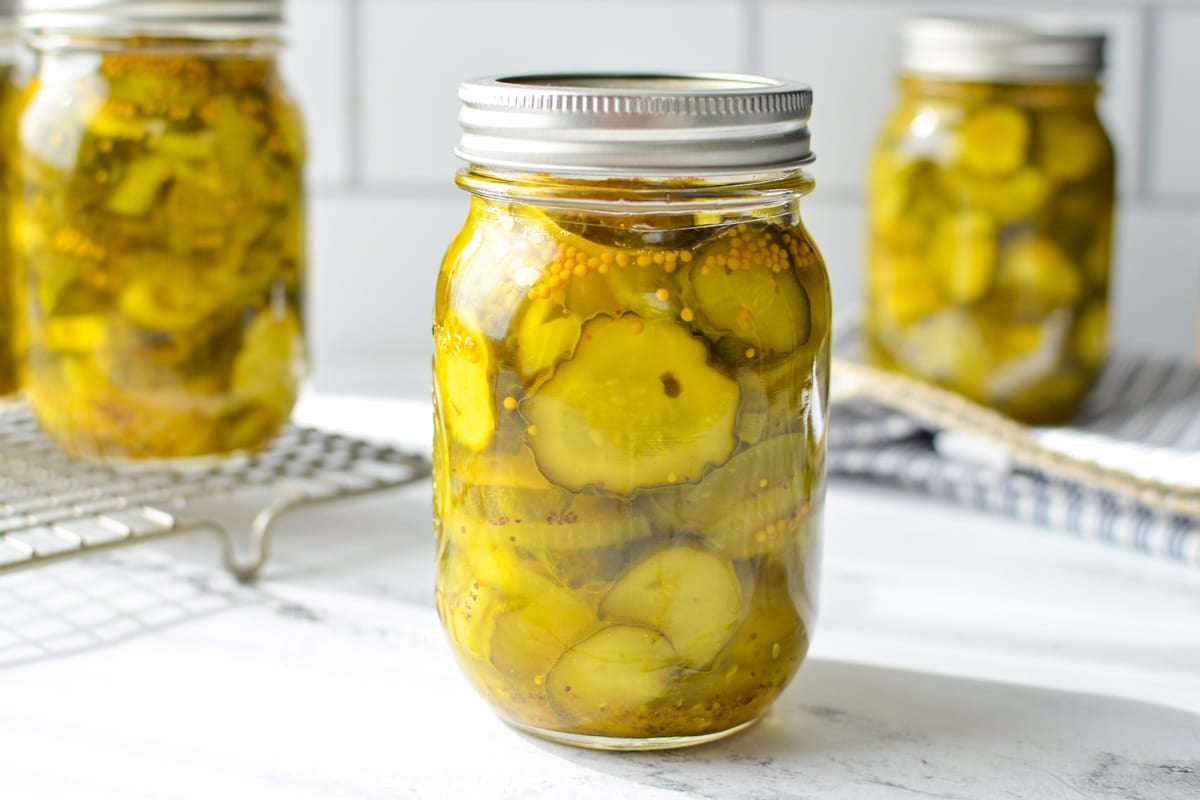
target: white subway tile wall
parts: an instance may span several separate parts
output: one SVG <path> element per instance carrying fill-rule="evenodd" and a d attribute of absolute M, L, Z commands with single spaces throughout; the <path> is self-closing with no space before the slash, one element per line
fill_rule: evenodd
<path fill-rule="evenodd" d="M 1200 249 L 1194 245 L 1200 218 L 1200 4 L 1194 0 L 1058 0 L 1002 2 L 811 0 L 436 0 L 291 0 L 290 47 L 285 66 L 309 121 L 312 266 L 311 327 L 319 386 L 326 386 L 356 359 L 423 358 L 430 352 L 429 320 L 438 261 L 465 212 L 466 199 L 453 185 L 458 79 L 484 74 L 572 70 L 693 70 L 762 72 L 807 80 L 815 89 L 813 130 L 818 190 L 805 201 L 805 216 L 831 267 L 837 309 L 857 307 L 861 290 L 862 187 L 867 153 L 880 120 L 892 103 L 897 22 L 910 14 L 952 11 L 957 14 L 1051 16 L 1109 33 L 1109 64 L 1102 110 L 1119 148 L 1121 201 L 1116 260 L 1114 335 L 1123 346 L 1181 357 L 1193 356 L 1200 315 Z"/>

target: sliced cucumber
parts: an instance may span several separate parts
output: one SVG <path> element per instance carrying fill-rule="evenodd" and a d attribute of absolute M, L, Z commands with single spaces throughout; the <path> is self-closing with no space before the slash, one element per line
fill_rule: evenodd
<path fill-rule="evenodd" d="M 702 249 L 686 273 L 685 297 L 694 308 L 700 328 L 716 340 L 731 335 L 740 347 L 753 347 L 766 356 L 788 354 L 808 342 L 813 330 L 811 299 L 797 277 L 792 250 L 771 227 L 738 225 L 716 238 Z"/>
<path fill-rule="evenodd" d="M 579 339 L 583 319 L 550 300 L 531 300 L 520 314 L 514 337 L 510 337 L 510 346 L 516 355 L 517 367 L 521 377 L 529 381 L 546 375 L 561 361 L 570 358 Z"/>
<path fill-rule="evenodd" d="M 789 590 L 788 572 L 777 565 L 770 565 L 758 572 L 744 617 L 728 644 L 709 669 L 683 676 L 681 686 L 685 706 L 697 703 L 703 707 L 745 708 L 746 719 L 757 717 L 782 690 L 795 673 L 806 652 L 808 643 L 805 625 Z"/>
<path fill-rule="evenodd" d="M 672 687 L 678 670 L 676 653 L 668 639 L 659 631 L 643 626 L 613 625 L 601 629 L 564 653 L 545 678 L 546 695 L 552 708 L 563 722 L 582 732 L 593 732 L 605 735 L 620 735 L 635 732 L 637 719 L 648 712 L 649 706 L 667 696 Z"/>
<path fill-rule="evenodd" d="M 490 645 L 490 660 L 494 667 L 507 676 L 531 682 L 546 673 L 569 647 L 581 639 L 589 629 L 597 625 L 594 608 L 573 594 L 546 579 L 535 595 L 525 598 L 514 598 L 510 606 L 525 600 L 525 605 L 506 611 L 495 618 Z"/>
<path fill-rule="evenodd" d="M 481 451 L 491 442 L 495 429 L 495 415 L 492 385 L 494 369 L 491 349 L 483 335 L 450 311 L 441 323 L 435 326 L 435 342 L 434 371 L 438 403 L 446 418 L 448 431 L 453 438 L 471 450 Z"/>
<path fill-rule="evenodd" d="M 817 468 L 808 462 L 809 443 L 806 434 L 786 434 L 764 440 L 742 451 L 695 485 L 654 493 L 648 506 L 655 528 L 660 531 L 697 534 L 714 548 L 736 560 L 778 550 L 796 542 L 806 534 L 810 488 L 817 478 L 809 473 Z"/>
<path fill-rule="evenodd" d="M 540 471 L 554 484 L 576 491 L 591 487 L 626 497 L 640 489 L 696 481 L 708 466 L 725 462 L 736 444 L 734 432 L 740 393 L 736 382 L 709 366 L 705 344 L 676 323 L 628 314 L 617 318 L 601 316 L 586 322 L 574 358 L 559 365 L 552 377 L 521 403 L 521 412 L 531 425 L 527 439 Z"/>
<path fill-rule="evenodd" d="M 600 616 L 606 620 L 644 625 L 660 631 L 671 641 L 680 660 L 684 665 L 701 667 L 709 663 L 726 643 L 736 626 L 742 602 L 740 582 L 729 560 L 698 547 L 669 545 L 640 561 L 621 576 L 601 601 Z"/>

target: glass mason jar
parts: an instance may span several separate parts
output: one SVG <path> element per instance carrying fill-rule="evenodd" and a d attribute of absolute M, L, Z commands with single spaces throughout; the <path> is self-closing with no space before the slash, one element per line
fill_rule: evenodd
<path fill-rule="evenodd" d="M 302 122 L 277 70 L 283 0 L 236 3 L 130 0 L 26 0 L 21 25 L 35 56 L 33 78 L 22 94 L 16 152 L 20 189 L 14 214 L 21 313 L 27 340 L 27 393 L 43 429 L 72 455 L 118 459 L 188 458 L 254 450 L 266 445 L 288 418 L 307 365 L 302 333 L 305 233 L 302 170 L 305 154 Z"/>
<path fill-rule="evenodd" d="M 442 263 L 435 310 L 435 527 L 438 538 L 437 606 L 456 656 L 469 678 L 507 722 L 528 732 L 566 743 L 605 749 L 651 749 L 701 743 L 739 730 L 764 714 L 805 657 L 814 617 L 822 508 L 829 357 L 830 289 L 824 262 L 799 217 L 799 199 L 808 192 L 810 90 L 799 85 L 745 76 L 533 76 L 464 83 L 459 185 L 471 194 L 469 215 Z"/>
<path fill-rule="evenodd" d="M 865 329 L 868 356 L 875 364 L 941 385 L 1029 424 L 1065 422 L 1076 412 L 1105 359 L 1114 190 L 1114 153 L 1096 110 L 1104 36 L 959 20 L 923 19 L 908 23 L 904 35 L 899 103 L 884 126 L 871 164 Z"/>
<path fill-rule="evenodd" d="M 9 190 L 12 185 L 9 164 L 11 146 L 10 137 L 14 134 L 15 110 L 17 102 L 17 45 L 15 0 L 0 0 L 0 138 L 0 252 L 0 404 L 18 392 L 20 382 L 11 288 L 9 225 Z"/>

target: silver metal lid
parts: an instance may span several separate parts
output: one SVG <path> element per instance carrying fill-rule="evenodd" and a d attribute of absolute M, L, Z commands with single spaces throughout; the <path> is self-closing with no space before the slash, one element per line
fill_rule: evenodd
<path fill-rule="evenodd" d="M 779 170 L 812 162 L 808 124 L 812 103 L 812 90 L 804 84 L 757 76 L 722 74 L 566 74 L 482 78 L 459 85 L 461 136 L 456 155 L 472 164 L 539 172 L 602 174 L 618 176 L 723 174 Z"/>
<path fill-rule="evenodd" d="M 20 0 L 19 24 L 24 31 L 45 32 L 201 36 L 227 36 L 234 35 L 255 36 L 276 34 L 283 24 L 284 0 Z"/>
<path fill-rule="evenodd" d="M 1006 20 L 939 18 L 919 18 L 907 21 L 902 32 L 902 69 L 910 75 L 967 80 L 1041 81 L 1046 80 L 1094 80 L 1104 70 L 1104 33 L 1069 28 L 1049 23 L 1025 23 Z"/>

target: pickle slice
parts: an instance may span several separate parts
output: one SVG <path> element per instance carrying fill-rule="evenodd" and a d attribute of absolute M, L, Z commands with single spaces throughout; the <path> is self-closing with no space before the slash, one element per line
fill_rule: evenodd
<path fill-rule="evenodd" d="M 513 344 L 518 370 L 523 378 L 528 380 L 543 376 L 561 361 L 570 358 L 578 341 L 583 322 L 582 318 L 568 311 L 562 306 L 549 300 L 536 300 L 528 303 L 520 317 Z"/>
<path fill-rule="evenodd" d="M 797 354 L 773 365 L 765 366 L 757 364 L 739 371 L 738 382 L 742 390 L 742 397 L 737 434 L 742 442 L 751 445 L 782 434 L 802 432 L 806 429 L 813 399 L 813 364 Z"/>
<path fill-rule="evenodd" d="M 736 626 L 742 602 L 740 582 L 729 560 L 699 547 L 668 546 L 638 562 L 620 577 L 601 601 L 600 612 L 601 619 L 644 625 L 660 631 L 671 641 L 680 660 L 687 665 L 702 667 L 710 663 L 728 640 Z"/>
<path fill-rule="evenodd" d="M 587 631 L 595 625 L 596 619 L 593 608 L 570 592 L 545 579 L 534 593 L 524 598 L 510 598 L 507 607 L 514 608 L 495 617 L 489 651 L 490 662 L 501 672 L 519 679 L 532 681 L 539 676 L 544 676 L 566 650 L 582 638 Z"/>
<path fill-rule="evenodd" d="M 473 457 L 460 459 L 456 475 L 464 486 L 459 501 L 462 530 L 452 534 L 527 549 L 533 553 L 585 550 L 601 547 L 620 546 L 648 536 L 651 531 L 649 522 L 643 515 L 635 513 L 629 504 L 612 498 L 566 492 L 548 483 L 538 470 L 528 449 L 522 445 L 515 454 L 482 453 Z"/>
<path fill-rule="evenodd" d="M 869 200 L 870 224 L 874 234 L 892 246 L 900 248 L 918 248 L 923 246 L 936 222 L 943 213 L 938 168 L 929 161 L 917 161 L 880 150 L 873 159 L 871 165 L 871 188 Z"/>
<path fill-rule="evenodd" d="M 805 626 L 789 590 L 786 570 L 772 564 L 755 577 L 754 586 L 743 620 L 724 649 L 708 670 L 694 674 L 682 681 L 683 704 L 700 703 L 705 708 L 715 701 L 723 707 L 747 708 L 748 719 L 765 707 L 786 686 L 806 652 L 808 643 Z"/>
<path fill-rule="evenodd" d="M 1009 245 L 1002 256 L 995 281 L 998 301 L 1006 305 L 1010 316 L 1025 314 L 1040 316 L 1062 307 L 1074 304 L 1082 296 L 1083 280 L 1076 266 L 1056 242 L 1047 237 L 1027 236 Z"/>
<path fill-rule="evenodd" d="M 890 247 L 874 240 L 871 244 L 867 281 L 871 307 L 878 311 L 878 319 L 871 320 L 888 333 L 907 327 L 947 305 L 948 300 L 941 285 L 924 263 L 921 252 Z"/>
<path fill-rule="evenodd" d="M 649 509 L 656 528 L 676 532 L 689 532 L 702 537 L 707 544 L 735 559 L 747 558 L 798 543 L 806 532 L 809 493 L 808 484 L 815 477 L 807 475 L 808 438 L 800 433 L 773 437 L 744 450 L 710 473 L 698 484 L 652 495 Z"/>
<path fill-rule="evenodd" d="M 269 409 L 286 414 L 295 400 L 292 389 L 303 376 L 306 368 L 301 328 L 295 313 L 289 310 L 282 313 L 271 311 L 260 311 L 247 326 L 243 335 L 243 345 L 233 363 L 230 385 L 231 393 L 239 399 L 261 403 Z"/>
<path fill-rule="evenodd" d="M 997 178 L 980 177 L 963 170 L 952 170 L 947 173 L 946 182 L 956 195 L 958 205 L 985 213 L 1000 223 L 1015 223 L 1032 219 L 1045 208 L 1053 188 L 1045 174 L 1035 168 L 1026 166 L 1011 174 Z"/>
<path fill-rule="evenodd" d="M 466 651 L 503 669 L 529 676 L 545 672 L 566 646 L 580 637 L 585 629 L 595 624 L 595 612 L 591 605 L 544 574 L 537 562 L 525 557 L 515 548 L 474 535 L 479 530 L 457 515 L 443 529 L 448 556 L 442 559 L 443 570 L 439 580 L 439 596 L 444 598 L 443 615 L 453 640 Z"/>
<path fill-rule="evenodd" d="M 488 662 L 505 673 L 529 680 L 546 672 L 562 653 L 595 624 L 595 610 L 592 606 L 541 573 L 534 562 L 521 558 L 512 550 L 494 546 L 491 542 L 462 536 L 446 540 L 448 555 L 442 559 L 443 571 L 438 583 L 439 611 L 452 640 L 470 655 Z"/>
<path fill-rule="evenodd" d="M 114 213 L 130 217 L 141 217 L 149 212 L 157 200 L 162 189 L 172 177 L 173 169 L 171 161 L 161 156 L 147 156 L 130 163 L 126 169 L 123 177 L 108 199 L 107 208 Z"/>
<path fill-rule="evenodd" d="M 597 242 L 566 230 L 541 210 L 523 205 L 518 212 L 522 225 L 528 229 L 526 236 L 541 238 L 553 243 L 537 281 L 530 290 L 530 297 L 535 300 L 549 298 L 564 305 L 569 312 L 586 320 L 601 313 L 616 316 L 630 311 L 644 317 L 677 318 L 683 306 L 673 275 L 691 253 L 653 248 L 622 248 Z"/>
<path fill-rule="evenodd" d="M 649 705 L 668 696 L 677 673 L 677 656 L 669 640 L 660 632 L 648 627 L 627 625 L 612 625 L 602 629 L 565 652 L 545 677 L 546 694 L 551 706 L 562 721 L 585 732 L 592 730 L 603 734 L 634 730 L 637 717 L 646 712 Z"/>
<path fill-rule="evenodd" d="M 185 332 L 198 326 L 207 318 L 224 310 L 229 298 L 228 290 L 210 277 L 194 273 L 185 265 L 165 258 L 160 262 L 143 267 L 139 275 L 128 283 L 119 296 L 118 305 L 122 314 L 132 322 L 145 328 L 176 333 Z"/>
<path fill-rule="evenodd" d="M 967 119 L 961 128 L 961 148 L 960 159 L 967 168 L 982 175 L 998 176 L 1013 172 L 1019 168 L 1024 161 L 1030 137 L 1030 126 L 1025 114 L 1011 105 L 993 104 L 977 109 Z"/>
<path fill-rule="evenodd" d="M 531 425 L 526 437 L 540 471 L 554 484 L 576 491 L 593 486 L 605 492 L 628 496 L 639 489 L 697 480 L 708 465 L 725 462 L 736 443 L 734 428 L 740 392 L 736 382 L 709 366 L 705 344 L 676 323 L 627 315 L 617 318 L 598 316 L 585 324 L 574 358 L 559 365 L 552 377 L 521 404 L 521 411 Z"/>
<path fill-rule="evenodd" d="M 694 531 L 732 514 L 737 504 L 770 487 L 792 484 L 803 474 L 806 458 L 807 439 L 804 434 L 797 433 L 772 437 L 740 452 L 723 465 L 713 470 L 696 484 L 654 494 L 650 497 L 656 523 L 680 531 Z"/>
<path fill-rule="evenodd" d="M 493 370 L 490 349 L 483 336 L 451 312 L 440 325 L 435 326 L 435 379 L 438 384 L 438 395 L 448 419 L 448 428 L 453 437 L 471 450 L 480 451 L 491 441 L 495 427 L 495 415 L 492 387 Z"/>
<path fill-rule="evenodd" d="M 450 639 L 465 652 L 474 657 L 486 661 L 490 659 L 490 646 L 496 618 L 504 609 L 504 595 L 492 581 L 475 579 L 471 569 L 474 565 L 474 560 L 461 553 L 452 552 L 444 562 L 453 566 L 456 572 L 463 572 L 463 576 L 443 576 L 438 594 L 439 612 Z"/>
<path fill-rule="evenodd" d="M 1079 180 L 1098 168 L 1105 158 L 1107 148 L 1101 123 L 1092 116 L 1063 113 L 1047 113 L 1038 118 L 1037 158 L 1040 167 L 1051 177 L 1061 181 Z"/>
<path fill-rule="evenodd" d="M 986 215 L 976 212 L 966 212 L 944 220 L 933 240 L 931 258 L 941 280 L 942 287 L 952 300 L 964 303 L 974 303 L 986 294 L 993 280 L 997 252 L 995 223 Z"/>
<path fill-rule="evenodd" d="M 702 249 L 688 270 L 686 295 L 693 305 L 700 328 L 717 339 L 729 334 L 746 347 L 753 347 L 766 356 L 787 354 L 806 343 L 812 334 L 812 310 L 809 296 L 797 278 L 789 249 L 769 228 L 742 224 L 719 236 Z"/>
<path fill-rule="evenodd" d="M 619 315 L 626 312 L 632 312 L 646 318 L 657 317 L 671 319 L 677 318 L 683 307 L 682 298 L 674 280 L 663 269 L 661 265 L 647 264 L 647 255 L 619 253 L 619 258 L 603 271 L 592 270 L 583 275 L 569 278 L 565 284 L 564 301 L 567 307 L 584 318 L 590 318 L 598 314 Z"/>
<path fill-rule="evenodd" d="M 575 496 L 552 489 L 524 490 L 505 487 L 476 487 L 466 493 L 468 505 L 480 504 L 481 517 L 460 517 L 460 525 L 467 528 L 461 535 L 494 543 L 523 548 L 532 552 L 581 550 L 625 544 L 650 536 L 650 521 L 630 510 L 627 505 L 613 499 L 586 495 Z"/>

